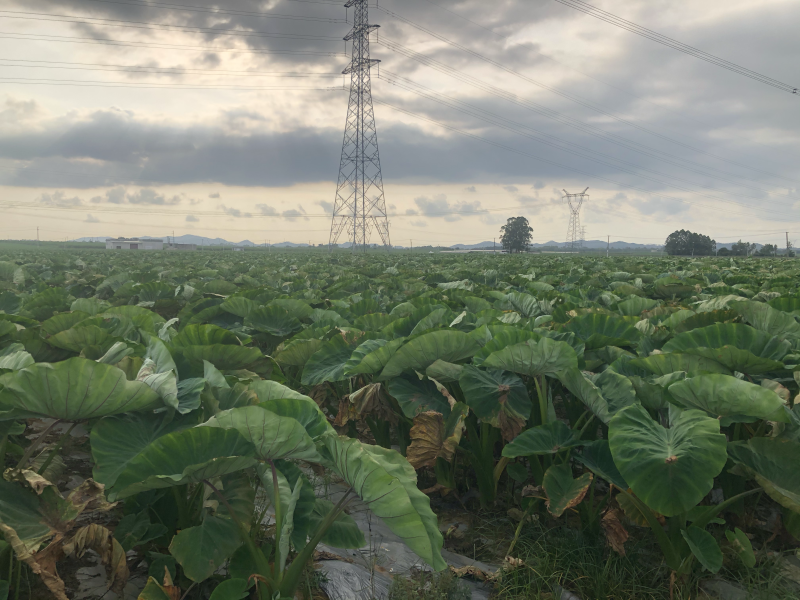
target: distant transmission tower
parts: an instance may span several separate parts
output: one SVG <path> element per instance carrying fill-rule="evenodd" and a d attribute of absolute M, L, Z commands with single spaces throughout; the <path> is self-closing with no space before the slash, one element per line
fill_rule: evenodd
<path fill-rule="evenodd" d="M 584 246 L 586 239 L 586 228 L 585 226 L 581 226 L 580 233 L 581 233 L 579 243 L 579 247 L 582 249 Z"/>
<path fill-rule="evenodd" d="M 368 24 L 368 0 L 350 0 L 344 5 L 355 9 L 353 28 L 344 39 L 352 42 L 352 61 L 342 74 L 351 74 L 350 94 L 329 243 L 331 250 L 345 230 L 352 241 L 353 252 L 360 247 L 366 251 L 372 227 L 376 229 L 384 246 L 390 249 L 389 225 L 386 209 L 371 88 L 370 66 L 381 62 L 370 58 L 369 34 L 380 26 Z"/>
<path fill-rule="evenodd" d="M 586 193 L 588 186 L 584 191 L 578 194 L 571 194 L 564 190 L 565 196 L 570 208 L 570 218 L 565 245 L 573 251 L 579 249 L 581 245 L 582 233 L 580 223 L 580 212 L 582 204 L 589 197 Z"/>

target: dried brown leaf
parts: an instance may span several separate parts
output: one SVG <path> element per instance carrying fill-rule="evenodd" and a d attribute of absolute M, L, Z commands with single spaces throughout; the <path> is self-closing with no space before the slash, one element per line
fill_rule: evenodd
<path fill-rule="evenodd" d="M 605 512 L 601 521 L 601 525 L 604 531 L 608 543 L 615 552 L 622 556 L 626 555 L 624 544 L 628 539 L 629 535 L 627 531 L 621 522 L 619 509 L 611 508 Z"/>
<path fill-rule="evenodd" d="M 445 428 L 442 414 L 435 411 L 427 411 L 419 414 L 414 418 L 413 425 L 410 432 L 411 443 L 407 449 L 407 460 L 416 470 L 424 467 L 433 467 L 444 443 Z"/>

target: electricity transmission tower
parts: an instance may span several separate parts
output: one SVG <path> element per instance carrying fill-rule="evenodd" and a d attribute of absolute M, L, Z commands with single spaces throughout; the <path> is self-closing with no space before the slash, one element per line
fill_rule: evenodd
<path fill-rule="evenodd" d="M 385 248 L 390 249 L 389 225 L 386 208 L 379 155 L 376 125 L 372 99 L 370 68 L 381 61 L 370 58 L 369 34 L 380 26 L 368 24 L 368 0 L 349 0 L 344 6 L 354 8 L 354 26 L 344 39 L 352 42 L 352 61 L 342 74 L 351 74 L 350 94 L 329 243 L 331 250 L 345 230 L 352 241 L 354 253 L 358 247 L 366 250 L 372 228 L 376 230 Z"/>
<path fill-rule="evenodd" d="M 580 223 L 580 210 L 583 203 L 589 196 L 585 193 L 589 190 L 588 186 L 583 192 L 576 194 L 571 194 L 564 190 L 565 195 L 563 199 L 567 200 L 570 208 L 570 219 L 566 237 L 566 246 L 575 251 L 581 246 L 582 234 Z"/>

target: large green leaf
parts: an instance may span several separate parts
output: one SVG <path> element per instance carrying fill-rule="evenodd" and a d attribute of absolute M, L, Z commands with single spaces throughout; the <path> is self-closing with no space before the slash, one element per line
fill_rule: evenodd
<path fill-rule="evenodd" d="M 542 338 L 539 334 L 530 330 L 520 329 L 516 327 L 506 327 L 494 332 L 491 339 L 487 343 L 483 344 L 479 351 L 473 356 L 472 363 L 476 366 L 481 366 L 482 364 L 489 355 L 508 346 L 514 345 L 525 342 L 532 339 L 536 340 Z"/>
<path fill-rule="evenodd" d="M 43 541 L 51 535 L 52 531 L 42 519 L 39 509 L 39 499 L 36 494 L 18 484 L 10 482 L 0 478 L 0 523 L 13 529 L 26 548 L 31 551 L 35 551 Z"/>
<path fill-rule="evenodd" d="M 791 315 L 775 309 L 765 303 L 751 301 L 733 303 L 732 308 L 746 321 L 757 329 L 767 333 L 768 335 L 797 340 L 800 336 L 800 324 Z"/>
<path fill-rule="evenodd" d="M 311 386 L 327 382 L 332 382 L 344 380 L 348 378 L 344 373 L 345 366 L 353 352 L 353 348 L 343 337 L 338 335 L 327 342 L 313 355 L 308 359 L 303 370 L 302 381 L 303 385 Z"/>
<path fill-rule="evenodd" d="M 446 417 L 450 412 L 450 406 L 444 395 L 439 391 L 434 383 L 426 379 L 421 381 L 415 376 L 409 377 L 396 377 L 389 382 L 387 387 L 390 395 L 396 399 L 404 415 L 409 418 L 413 418 L 422 412 L 431 411 L 439 412 Z"/>
<path fill-rule="evenodd" d="M 262 402 L 258 406 L 281 417 L 287 417 L 297 421 L 302 425 L 310 437 L 315 440 L 333 429 L 326 416 L 314 401 L 308 398 L 291 398 L 289 399 L 275 399 Z"/>
<path fill-rule="evenodd" d="M 694 555 L 703 566 L 710 572 L 715 573 L 721 569 L 723 562 L 723 557 L 722 552 L 715 538 L 708 532 L 698 527 L 690 526 L 688 529 L 681 530 L 681 534 Z"/>
<path fill-rule="evenodd" d="M 334 548 L 355 549 L 364 547 L 366 543 L 364 536 L 354 519 L 349 515 L 342 512 L 327 531 L 321 541 L 325 544 Z M 322 498 L 318 498 L 308 518 L 310 522 L 309 531 L 314 533 L 334 507 L 333 503 Z"/>
<path fill-rule="evenodd" d="M 278 337 L 286 337 L 299 330 L 302 329 L 302 324 L 298 319 L 290 315 L 288 311 L 281 307 L 276 305 L 270 305 L 253 310 L 246 318 L 244 324 L 258 331 L 265 332 Z"/>
<path fill-rule="evenodd" d="M 715 416 L 745 416 L 780 422 L 790 422 L 789 416 L 782 399 L 772 390 L 731 376 L 710 374 L 698 376 L 675 383 L 669 387 L 669 393 L 675 404 L 683 408 L 694 408 L 703 410 Z"/>
<path fill-rule="evenodd" d="M 118 476 L 126 467 L 128 463 L 155 440 L 166 434 L 186 429 L 197 425 L 197 417 L 170 418 L 163 414 L 149 414 L 139 413 L 107 417 L 101 420 L 92 427 L 90 436 L 92 457 L 94 462 L 93 479 L 111 489 Z"/>
<path fill-rule="evenodd" d="M 439 571 L 448 567 L 441 555 L 442 536 L 439 531 L 437 518 L 430 508 L 430 499 L 418 489 L 415 471 L 404 457 L 395 451 L 364 444 L 354 439 L 330 435 L 325 438 L 325 445 L 334 469 L 361 498 L 377 516 L 421 558 L 435 570 Z"/>
<path fill-rule="evenodd" d="M 156 334 L 166 320 L 158 314 L 150 310 L 141 307 L 128 305 L 109 308 L 100 315 L 104 317 L 113 316 L 121 316 L 132 320 L 135 325 L 141 329 L 153 334 Z"/>
<path fill-rule="evenodd" d="M 0 381 L 5 387 L 0 394 L 0 406 L 8 406 L 30 416 L 47 417 L 69 421 L 79 421 L 156 407 L 159 402 L 159 396 L 144 383 L 127 380 L 124 372 L 115 367 L 82 358 L 73 358 L 57 364 L 39 363 L 1 377 Z"/>
<path fill-rule="evenodd" d="M 627 490 L 629 486 L 618 470 L 614 462 L 609 445 L 608 440 L 598 440 L 584 445 L 580 453 L 575 458 L 596 475 L 611 483 L 621 490 Z"/>
<path fill-rule="evenodd" d="M 500 428 L 507 440 L 513 439 L 521 430 L 530 415 L 532 408 L 526 387 L 518 376 L 499 370 L 483 370 L 470 365 L 465 365 L 458 381 L 467 404 L 480 419 L 487 421 Z"/>
<path fill-rule="evenodd" d="M 118 475 L 111 494 L 119 500 L 143 491 L 200 482 L 251 467 L 257 464 L 255 447 L 236 430 L 213 427 L 196 427 L 163 435 L 151 443 L 128 463 Z"/>
<path fill-rule="evenodd" d="M 573 319 L 564 326 L 564 330 L 573 332 L 584 341 L 588 351 L 610 345 L 617 346 L 633 346 L 640 340 L 641 334 L 635 327 L 623 319 L 609 314 L 595 313 L 590 313 Z"/>
<path fill-rule="evenodd" d="M 692 354 L 706 357 L 719 363 L 730 369 L 753 374 L 766 372 L 783 368 L 783 364 L 779 362 L 791 350 L 791 344 L 787 341 L 775 337 L 744 324 L 719 323 L 679 334 L 663 346 L 662 351 Z"/>
<path fill-rule="evenodd" d="M 543 487 L 547 495 L 547 509 L 554 517 L 559 517 L 568 509 L 577 506 L 585 496 L 593 477 L 591 473 L 584 473 L 575 480 L 572 475 L 572 469 L 568 463 L 552 465 L 545 473 L 543 480 Z"/>
<path fill-rule="evenodd" d="M 237 526 L 232 520 L 210 515 L 206 515 L 200 525 L 181 530 L 170 542 L 170 552 L 181 565 L 187 577 L 196 582 L 203 581 L 211 576 L 236 550 L 242 543 Z"/>
<path fill-rule="evenodd" d="M 264 356 L 258 348 L 254 348 L 229 344 L 217 344 L 202 346 L 182 346 L 177 350 L 188 360 L 197 364 L 207 360 L 219 369 L 228 370 L 245 369 L 262 360 Z"/>
<path fill-rule="evenodd" d="M 719 432 L 719 421 L 698 410 L 686 410 L 675 419 L 670 429 L 665 429 L 653 419 L 642 405 L 633 405 L 618 412 L 609 422 L 609 443 L 615 464 L 636 495 L 650 508 L 666 516 L 673 516 L 687 511 L 699 503 L 712 489 L 714 479 L 722 470 L 727 460 L 725 436 Z"/>
<path fill-rule="evenodd" d="M 578 433 L 572 430 L 561 421 L 556 420 L 545 425 L 536 426 L 523 432 L 503 448 L 503 457 L 514 458 L 521 456 L 526 456 L 546 454 L 556 454 L 564 449 L 574 447 L 581 444 Z"/>
<path fill-rule="evenodd" d="M 311 357 L 313 355 L 322 348 L 324 341 L 320 339 L 301 339 L 290 342 L 274 355 L 275 361 L 282 365 L 298 367 L 303 367 Z"/>
<path fill-rule="evenodd" d="M 295 299 L 274 299 L 266 306 L 277 306 L 287 311 L 290 316 L 296 319 L 301 320 L 307 319 L 311 317 L 313 310 L 309 304 L 303 301 Z"/>
<path fill-rule="evenodd" d="M 501 369 L 524 375 L 531 376 L 537 376 L 556 373 L 572 368 L 577 368 L 577 356 L 574 349 L 567 343 L 553 340 L 549 338 L 542 338 L 538 340 L 532 340 L 506 347 L 489 355 L 481 366 Z"/>
<path fill-rule="evenodd" d="M 255 446 L 255 455 L 260 459 L 266 461 L 284 459 L 318 460 L 316 446 L 301 423 L 293 418 L 280 416 L 259 406 L 247 406 L 220 412 L 202 425 L 208 427 L 216 427 L 228 430 L 234 429 Z"/>
<path fill-rule="evenodd" d="M 613 414 L 608 402 L 603 396 L 601 390 L 576 367 L 572 367 L 555 374 L 560 382 L 577 398 L 586 405 L 599 420 L 605 424 L 609 422 Z"/>
<path fill-rule="evenodd" d="M 634 367 L 642 368 L 660 376 L 675 372 L 682 371 L 689 373 L 703 372 L 714 373 L 732 374 L 730 370 L 714 360 L 705 357 L 692 354 L 672 353 L 662 353 L 643 358 L 631 360 L 629 364 Z"/>
<path fill-rule="evenodd" d="M 218 344 L 242 345 L 239 338 L 232 332 L 215 325 L 207 324 L 192 324 L 183 328 L 180 333 L 171 340 L 171 344 L 173 348 L 192 346 L 204 346 Z"/>
<path fill-rule="evenodd" d="M 65 313 L 60 313 L 43 322 L 41 325 L 42 330 L 50 336 L 55 335 L 63 331 L 70 329 L 77 324 L 93 316 L 83 311 L 76 310 L 76 311 Z"/>
<path fill-rule="evenodd" d="M 732 443 L 727 447 L 730 458 L 750 476 L 754 478 L 774 501 L 796 513 L 800 513 L 800 470 L 797 466 L 800 455 L 800 443 L 795 440 L 759 437 L 745 442 Z"/>
<path fill-rule="evenodd" d="M 360 374 L 370 374 L 378 372 L 386 364 L 379 361 L 375 363 L 376 351 L 388 344 L 392 344 L 396 350 L 403 342 L 395 339 L 391 342 L 381 339 L 372 339 L 364 342 L 354 349 L 350 357 L 345 364 L 344 369 L 344 373 L 348 378 Z"/>
<path fill-rule="evenodd" d="M 96 326 L 92 325 L 83 327 L 75 327 L 58 333 L 50 337 L 47 341 L 50 345 L 76 353 L 82 353 L 88 358 L 96 359 L 103 355 L 118 340 L 107 331 Z"/>
<path fill-rule="evenodd" d="M 257 394 L 259 402 L 265 402 L 278 399 L 296 399 L 312 401 L 309 397 L 295 391 L 290 388 L 272 380 L 260 380 L 249 383 L 249 388 Z"/>
<path fill-rule="evenodd" d="M 381 373 L 381 377 L 385 379 L 398 376 L 404 372 L 414 370 L 422 372 L 437 360 L 456 363 L 473 356 L 479 349 L 478 343 L 467 334 L 457 330 L 440 330 L 430 332 L 413 339 L 402 346 L 396 352 L 389 360 Z"/>

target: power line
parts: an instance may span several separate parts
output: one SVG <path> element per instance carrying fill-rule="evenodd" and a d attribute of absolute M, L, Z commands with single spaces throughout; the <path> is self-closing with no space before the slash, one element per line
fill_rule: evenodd
<path fill-rule="evenodd" d="M 233 36 L 247 38 L 281 38 L 328 41 L 342 41 L 336 37 L 295 34 L 274 33 L 259 31 L 246 32 L 241 30 L 227 29 L 207 28 L 162 24 L 151 22 L 145 22 L 64 15 L 51 15 L 47 13 L 27 13 L 34 15 L 49 15 L 53 17 L 64 17 L 62 18 L 47 18 L 35 16 L 28 17 L 22 16 L 0 14 L 0 18 L 17 19 L 90 25 L 99 25 L 156 31 L 182 31 L 188 33 L 212 34 L 222 36 Z M 0 11 L 0 13 L 11 11 Z"/>
<path fill-rule="evenodd" d="M 613 133 L 608 133 L 597 127 L 580 121 L 567 115 L 520 97 L 513 93 L 491 85 L 482 80 L 425 55 L 414 51 L 396 42 L 389 40 L 384 36 L 377 42 L 386 48 L 440 72 L 448 75 L 461 82 L 466 83 L 555 121 L 580 130 L 588 134 L 636 151 L 653 153 L 691 164 L 694 162 L 675 155 L 628 139 Z M 751 169 L 773 177 L 797 183 L 792 179 L 760 169 L 751 165 L 739 163 L 680 142 L 676 142 L 698 152 L 737 166 Z M 753 180 L 749 177 L 727 172 L 705 164 L 705 169 L 710 169 L 723 174 L 727 177 L 735 177 Z M 635 127 L 651 131 L 634 124 Z M 661 135 L 653 132 L 657 136 Z"/>
<path fill-rule="evenodd" d="M 204 7 L 195 5 L 155 2 L 144 2 L 128 0 L 82 0 L 85 2 L 96 2 L 106 4 L 110 4 L 132 6 L 151 9 L 156 8 L 168 10 L 183 11 L 206 13 L 216 15 L 245 16 L 249 17 L 251 16 L 267 18 L 307 20 L 308 21 L 319 21 L 339 23 L 344 23 L 345 19 L 340 19 L 313 17 L 307 17 L 295 15 L 283 15 L 260 11 L 244 11 L 232 9 L 222 9 L 214 7 Z M 342 6 L 337 1 L 336 6 Z"/>
<path fill-rule="evenodd" d="M 24 85 L 44 85 L 78 87 L 130 88 L 143 89 L 169 89 L 192 90 L 233 90 L 248 91 L 271 90 L 301 90 L 324 91 L 343 91 L 342 87 L 325 87 L 327 88 L 276 86 L 242 86 L 183 84 L 136 83 L 126 82 L 113 82 L 85 80 L 54 79 L 42 78 L 26 78 L 0 77 L 0 82 Z"/>
<path fill-rule="evenodd" d="M 382 74 L 380 78 L 385 81 L 400 88 L 454 109 L 502 128 L 515 134 L 523 136 L 554 147 L 558 149 L 623 171 L 627 173 L 684 191 L 696 193 L 692 190 L 675 185 L 671 183 L 642 175 L 636 171 L 629 170 L 606 161 L 611 160 L 639 170 L 704 188 L 714 190 L 713 186 L 694 182 L 651 169 L 586 148 L 580 145 L 537 130 L 522 123 L 516 122 L 497 114 L 451 97 L 445 94 L 435 92 L 421 85 L 384 70 L 388 77 Z M 426 91 L 420 91 L 393 80 L 394 76 Z M 704 176 L 714 176 L 704 172 L 689 168 L 689 170 Z M 769 192 L 748 186 L 742 186 L 764 193 Z M 531 131 L 539 135 L 527 134 L 524 130 Z M 677 166 L 682 166 L 674 161 L 666 161 Z M 709 198 L 718 199 L 718 197 L 701 194 Z M 600 155 L 602 159 L 597 158 L 588 154 Z M 759 200 L 759 196 L 747 196 Z"/>
<path fill-rule="evenodd" d="M 741 167 L 754 168 L 748 165 L 744 165 L 662 134 L 617 115 L 599 106 L 593 104 L 579 97 L 562 91 L 557 88 L 535 80 L 499 62 L 456 42 L 449 39 L 384 7 L 377 7 L 382 11 L 391 16 L 441 41 L 516 77 L 578 104 L 634 128 L 669 142 Z M 387 40 L 385 36 L 377 42 L 386 46 L 386 42 L 392 43 L 405 49 L 411 50 L 392 40 Z M 778 177 L 784 178 L 778 175 L 769 174 Z"/>
<path fill-rule="evenodd" d="M 204 51 L 244 53 L 248 54 L 281 55 L 285 54 L 294 55 L 327 56 L 333 57 L 344 56 L 344 53 L 326 51 L 258 50 L 247 48 L 224 48 L 213 46 L 195 46 L 175 44 L 141 42 L 77 36 L 61 36 L 41 34 L 31 34 L 12 32 L 0 32 L 0 39 L 8 39 L 70 43 L 95 44 L 130 47 L 141 47 L 157 49 L 199 50 Z"/>
<path fill-rule="evenodd" d="M 714 126 L 702 120 L 689 115 L 654 102 L 649 99 L 617 86 L 594 75 L 584 72 L 553 57 L 540 51 L 531 49 L 537 54 L 563 67 L 595 81 L 635 99 L 646 103 L 660 110 L 670 113 L 679 117 L 702 125 L 709 128 L 713 128 Z M 472 20 L 456 11 L 447 8 L 431 0 L 424 0 L 424 1 L 469 23 L 486 31 L 503 40 L 511 40 L 510 36 L 501 34 Z M 773 149 L 757 140 L 738 135 L 734 131 L 734 137 L 747 142 L 758 145 L 765 148 Z M 786 153 L 786 148 L 781 150 Z"/>
<path fill-rule="evenodd" d="M 668 37 L 579 0 L 554 0 L 561 4 L 633 33 L 715 65 L 783 91 L 794 94 L 798 94 L 798 88 L 710 54 L 691 46 Z"/>
<path fill-rule="evenodd" d="M 198 69 L 179 67 L 154 67 L 138 65 L 113 65 L 93 63 L 78 63 L 74 62 L 0 58 L 0 67 L 40 68 L 115 72 L 148 73 L 174 75 L 199 74 L 236 75 L 282 77 L 341 77 L 341 73 L 305 72 L 276 72 L 244 71 L 233 71 L 218 69 Z M 24 64 L 1 64 L 8 62 L 22 63 Z"/>
<path fill-rule="evenodd" d="M 555 166 L 613 184 L 622 188 L 634 190 L 655 196 L 692 205 L 699 206 L 718 211 L 717 208 L 675 197 L 658 195 L 646 189 L 624 184 L 620 182 L 586 171 L 547 159 L 534 154 L 511 147 L 488 139 L 408 110 L 380 100 L 374 100 L 375 102 L 389 107 L 413 117 L 436 124 L 444 128 L 499 148 Z M 752 218 L 752 214 L 738 213 L 730 210 L 728 214 L 738 214 Z"/>

